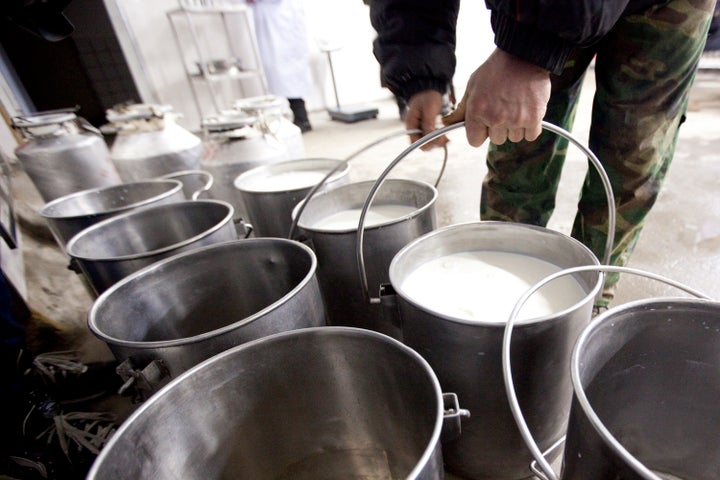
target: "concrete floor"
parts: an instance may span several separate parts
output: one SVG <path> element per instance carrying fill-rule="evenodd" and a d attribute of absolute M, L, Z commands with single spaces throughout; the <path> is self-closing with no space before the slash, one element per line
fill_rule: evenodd
<path fill-rule="evenodd" d="M 720 299 L 720 197 L 717 193 L 720 180 L 720 72 L 701 72 L 696 83 L 686 124 L 682 127 L 676 155 L 663 191 L 648 219 L 630 266 L 665 276 L 704 292 L 711 297 Z M 16 169 L 14 173 L 14 187 L 17 205 L 23 219 L 22 244 L 29 306 L 61 329 L 65 340 L 80 351 L 86 361 L 112 358 L 106 346 L 90 334 L 84 322 L 93 300 L 76 274 L 67 269 L 67 260 L 42 227 L 42 221 L 32 216 L 43 205 L 37 192 L 24 174 Z M 439 186 L 438 217 L 441 226 L 477 219 L 481 181 L 485 173 L 484 158 L 486 148 L 474 149 L 468 146 L 462 129 L 450 133 L 448 166 Z M 403 131 L 394 101 L 389 100 L 373 104 L 381 110 L 378 118 L 351 124 L 332 121 L 324 111 L 311 113 L 313 130 L 304 135 L 307 157 L 345 158 L 359 149 L 391 133 Z M 574 216 L 577 193 L 586 170 L 586 162 L 581 152 L 572 148 L 562 179 L 557 210 L 549 226 L 568 234 Z M 397 136 L 374 147 L 352 161 L 351 180 L 375 179 L 408 144 L 406 136 Z M 392 176 L 407 176 L 433 183 L 441 165 L 442 151 L 436 150 L 429 152 L 414 152 L 397 167 Z M 677 294 L 672 287 L 640 278 L 623 276 L 615 304 L 635 299 Z M 582 98 L 574 133 L 581 142 L 586 143 L 593 83 L 590 74 Z"/>

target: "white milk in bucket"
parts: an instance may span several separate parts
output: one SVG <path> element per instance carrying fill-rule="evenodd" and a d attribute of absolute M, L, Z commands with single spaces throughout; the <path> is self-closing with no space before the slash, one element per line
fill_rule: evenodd
<path fill-rule="evenodd" d="M 415 206 L 395 204 L 382 205 L 372 206 L 366 214 L 364 221 L 365 227 L 370 227 L 395 220 L 411 214 L 417 210 Z M 337 231 L 353 229 L 357 229 L 362 209 L 363 208 L 352 208 L 337 212 L 320 219 L 311 226 L 315 229 Z"/>
<path fill-rule="evenodd" d="M 346 183 L 349 165 L 341 160 L 320 158 L 310 158 L 292 160 L 261 166 L 244 172 L 235 179 L 234 186 L 239 192 L 246 209 L 256 237 L 287 237 L 291 229 L 293 209 L 302 201 L 311 189 L 325 179 L 330 171 L 334 171 L 333 175 L 322 185 L 321 190 L 329 189 Z"/>
<path fill-rule="evenodd" d="M 328 324 L 335 326 L 349 326 L 370 329 L 400 339 L 400 327 L 384 313 L 382 305 L 368 302 L 361 283 L 356 255 L 357 249 L 356 236 L 363 204 L 374 181 L 360 181 L 322 192 L 310 198 L 300 214 L 300 203 L 294 211 L 294 218 L 298 218 L 298 231 L 308 240 L 318 257 L 318 277 L 328 311 Z M 390 179 L 381 190 L 376 202 L 367 210 L 364 221 L 365 244 L 372 247 L 365 263 L 367 267 L 366 277 L 371 289 L 378 289 L 389 281 L 388 269 L 394 255 L 411 241 L 433 230 L 436 224 L 434 204 L 437 198 L 437 190 L 430 184 L 408 179 Z"/>
<path fill-rule="evenodd" d="M 465 320 L 489 322 L 506 322 L 519 299 L 528 289 L 544 278 L 561 270 L 558 266 L 541 259 L 522 254 L 487 250 L 455 253 L 435 258 L 420 265 L 404 279 L 401 288 L 411 300 L 431 310 L 444 315 Z M 582 300 L 587 294 L 572 276 L 564 276 L 546 285 L 531 296 L 519 313 L 519 319 L 530 319 L 554 314 L 570 308 Z"/>
<path fill-rule="evenodd" d="M 484 284 L 476 279 L 455 279 L 450 290 L 465 289 L 465 298 L 476 298 L 484 291 L 490 299 L 483 305 L 481 318 L 468 320 L 435 311 L 457 301 L 433 289 L 411 295 L 404 281 L 420 267 L 436 257 L 477 251 L 510 252 L 549 262 L 561 269 L 577 266 L 598 265 L 599 261 L 587 247 L 573 238 L 538 226 L 506 222 L 480 221 L 440 228 L 408 244 L 395 255 L 389 267 L 392 288 L 381 288 L 379 300 L 402 329 L 402 341 L 425 358 L 437 374 L 442 386 L 457 393 L 472 414 L 458 438 L 442 443 L 443 461 L 447 470 L 458 476 L 475 479 L 513 480 L 531 477 L 530 463 L 534 460 L 517 428 L 504 387 L 502 356 L 503 335 L 509 314 L 524 293 L 546 276 L 544 272 L 536 272 L 537 278 L 526 280 L 529 288 L 514 293 L 494 275 Z M 525 313 L 530 319 L 520 322 L 513 333 L 511 364 L 522 366 L 515 380 L 520 387 L 519 403 L 531 414 L 530 429 L 543 452 L 565 435 L 572 387 L 565 365 L 569 364 L 571 347 L 583 327 L 590 320 L 593 301 L 601 287 L 603 275 L 574 275 L 582 291 L 576 294 L 563 291 L 561 297 L 567 298 L 567 308 L 548 314 Z M 615 229 L 613 190 L 597 157 L 561 128 L 543 121 L 543 128 L 558 134 L 584 151 L 602 177 L 608 200 L 608 232 Z M 460 123 L 440 129 L 415 143 L 415 147 L 464 124 Z M 376 183 L 374 191 L 390 170 L 414 148 L 408 148 L 393 161 Z M 486 312 L 491 305 L 504 305 L 508 312 L 493 319 Z M 362 232 L 358 232 L 358 264 L 362 267 Z M 436 272 L 430 274 L 435 284 L 451 285 Z M 526 258 L 518 272 L 528 273 L 532 268 L 530 258 Z M 438 306 L 427 308 L 426 301 L 437 298 L 444 299 Z M 551 450 L 548 461 L 553 461 L 559 452 Z M 613 248 L 608 240 L 607 252 Z M 427 287 L 427 280 L 418 282 Z M 368 195 L 368 205 L 374 196 Z"/>
<path fill-rule="evenodd" d="M 265 176 L 260 176 L 251 179 L 243 185 L 244 190 L 266 192 L 278 192 L 294 190 L 313 186 L 320 182 L 326 176 L 327 172 L 320 170 L 299 170 L 297 171 L 288 171 Z"/>
<path fill-rule="evenodd" d="M 443 388 L 456 392 L 472 415 L 463 425 L 461 434 L 454 440 L 443 443 L 443 457 L 447 470 L 457 476 L 472 479 L 515 480 L 531 476 L 529 466 L 533 459 L 517 428 L 504 387 L 502 359 L 503 336 L 510 314 L 521 297 L 549 274 L 570 267 L 600 264 L 592 252 L 576 239 L 541 227 L 510 222 L 477 221 L 440 228 L 406 245 L 394 258 L 388 271 L 396 295 L 381 298 L 389 307 L 397 307 L 403 342 L 423 356 L 437 374 Z M 543 451 L 560 439 L 566 431 L 572 388 L 568 367 L 572 345 L 582 329 L 590 320 L 593 300 L 602 285 L 602 275 L 572 275 L 575 283 L 558 289 L 559 293 L 545 293 L 546 297 L 557 297 L 565 301 L 558 306 L 524 307 L 520 313 L 525 319 L 516 325 L 512 335 L 513 363 L 516 367 L 515 380 L 521 394 L 519 401 L 525 411 L 532 412 L 530 428 Z M 435 270 L 413 280 L 413 276 L 422 274 L 422 267 L 431 268 L 435 262 Z M 422 286 L 420 292 L 412 287 L 414 280 Z M 442 264 L 449 261 L 447 270 L 443 273 Z"/>

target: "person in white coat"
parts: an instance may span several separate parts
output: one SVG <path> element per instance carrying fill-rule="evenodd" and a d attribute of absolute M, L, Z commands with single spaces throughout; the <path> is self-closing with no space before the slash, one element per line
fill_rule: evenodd
<path fill-rule="evenodd" d="M 312 91 L 312 77 L 310 65 L 310 53 L 303 0 L 246 0 L 252 10 L 259 51 L 268 86 L 269 93 L 287 98 L 293 113 L 293 123 L 304 132 L 311 130 L 304 100 Z"/>

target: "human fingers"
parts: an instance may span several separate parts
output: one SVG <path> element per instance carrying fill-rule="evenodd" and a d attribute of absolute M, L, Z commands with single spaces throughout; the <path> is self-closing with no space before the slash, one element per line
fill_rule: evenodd
<path fill-rule="evenodd" d="M 465 121 L 466 136 L 469 144 L 474 147 L 479 147 L 488 139 L 489 133 L 487 125 L 482 120 L 477 117 L 467 117 Z"/>
<path fill-rule="evenodd" d="M 503 51 L 497 48 L 479 68 L 471 75 L 466 88 L 466 107 L 465 118 L 468 140 L 471 145 L 480 146 L 488 136 L 492 143 L 500 145 L 508 141 L 534 140 L 542 133 L 541 121 L 545 114 L 551 91 L 551 85 L 549 72 Z"/>
<path fill-rule="evenodd" d="M 487 138 L 487 129 L 482 121 L 479 123 L 470 121 L 466 118 L 467 96 L 465 95 L 461 100 L 453 111 L 441 119 L 443 125 L 448 126 L 464 121 L 465 123 L 466 135 L 470 144 L 475 147 L 482 145 Z"/>
<path fill-rule="evenodd" d="M 465 98 L 463 98 L 454 110 L 440 119 L 443 125 L 447 126 L 455 124 L 461 122 L 465 120 L 465 116 L 466 108 Z"/>
<path fill-rule="evenodd" d="M 525 137 L 525 128 L 512 128 L 508 129 L 507 138 L 509 141 L 516 143 L 522 141 Z"/>
<path fill-rule="evenodd" d="M 419 118 L 414 121 L 410 120 L 411 112 L 409 108 L 406 115 L 406 129 L 410 131 L 419 131 L 422 133 L 411 133 L 409 137 L 412 144 L 421 138 L 435 130 L 436 130 L 434 121 L 429 129 L 427 124 L 425 123 Z M 442 147 L 448 143 L 447 137 L 443 135 L 420 147 L 420 150 L 427 151 L 437 147 Z"/>
<path fill-rule="evenodd" d="M 442 106 L 442 96 L 439 92 L 432 90 L 427 90 L 414 95 L 409 100 L 406 115 L 406 126 L 409 130 L 418 129 L 423 133 L 415 133 L 410 135 L 411 142 L 414 142 L 437 129 L 437 120 L 440 114 Z M 436 147 L 443 147 L 448 141 L 447 137 L 442 136 L 420 147 L 421 149 L 426 151 Z"/>
<path fill-rule="evenodd" d="M 502 125 L 495 127 L 488 127 L 488 135 L 490 142 L 496 145 L 500 145 L 504 144 L 507 140 L 509 131 L 507 127 Z"/>
<path fill-rule="evenodd" d="M 524 130 L 524 136 L 525 140 L 529 141 L 533 141 L 537 139 L 542 132 L 542 123 L 538 123 L 531 127 L 526 127 Z"/>
<path fill-rule="evenodd" d="M 457 123 L 461 121 L 465 121 L 466 136 L 470 145 L 476 147 L 481 146 L 488 137 L 488 132 L 486 124 L 477 116 L 467 117 L 467 93 L 465 93 L 455 110 L 442 119 L 443 125 L 449 125 Z"/>
<path fill-rule="evenodd" d="M 441 148 L 445 146 L 449 141 L 446 135 L 439 136 L 441 137 L 436 138 L 424 145 L 419 148 L 424 151 L 428 151 L 435 148 Z"/>

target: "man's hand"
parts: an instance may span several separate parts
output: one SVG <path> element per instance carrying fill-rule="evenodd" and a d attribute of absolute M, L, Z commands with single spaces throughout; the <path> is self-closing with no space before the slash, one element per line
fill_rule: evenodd
<path fill-rule="evenodd" d="M 463 98 L 455 111 L 443 118 L 443 124 L 448 125 L 464 120 L 468 142 L 475 147 L 480 147 L 488 137 L 493 144 L 501 145 L 507 140 L 518 142 L 524 139 L 531 141 L 536 139 L 542 131 L 541 123 L 550 97 L 551 87 L 549 72 L 537 66 L 519 59 L 499 49 L 495 49 L 485 62 L 471 75 Z"/>
<path fill-rule="evenodd" d="M 437 129 L 438 126 L 437 121 L 441 113 L 442 107 L 442 94 L 434 90 L 425 90 L 414 95 L 409 99 L 406 110 L 405 123 L 407 130 L 413 130 L 418 129 L 422 131 L 422 134 L 410 134 L 410 142 L 414 142 L 423 136 Z M 436 147 L 443 147 L 448 141 L 447 137 L 442 136 L 423 146 L 420 150 L 429 150 Z"/>

